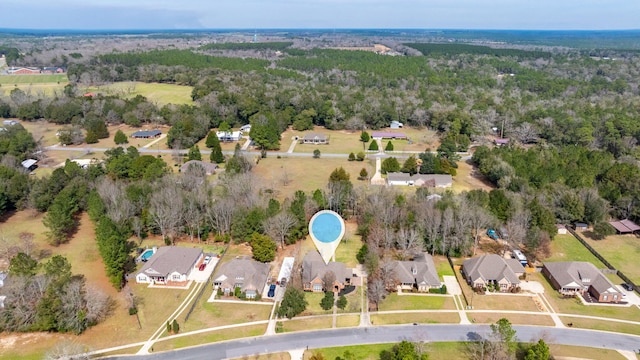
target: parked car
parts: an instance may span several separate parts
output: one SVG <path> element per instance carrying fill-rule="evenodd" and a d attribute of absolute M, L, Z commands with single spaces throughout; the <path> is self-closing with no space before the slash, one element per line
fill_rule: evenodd
<path fill-rule="evenodd" d="M 629 291 L 633 291 L 633 286 L 632 288 L 631 284 L 627 283 L 623 283 L 622 286 L 625 290 Z"/>
<path fill-rule="evenodd" d="M 203 271 L 206 267 L 207 264 L 206 263 L 202 263 L 199 267 L 199 271 Z"/>
<path fill-rule="evenodd" d="M 280 281 L 280 283 L 279 283 L 281 287 L 285 287 L 287 282 L 287 279 L 283 277 Z"/>
<path fill-rule="evenodd" d="M 498 234 L 497 233 L 494 229 L 488 229 L 487 231 L 487 235 L 492 239 L 497 241 L 499 238 Z"/>
<path fill-rule="evenodd" d="M 202 263 L 206 264 L 209 264 L 211 260 L 211 256 L 208 256 L 208 255 L 204 258 L 204 262 Z"/>
<path fill-rule="evenodd" d="M 269 290 L 267 296 L 271 298 L 275 296 L 276 285 L 275 284 L 271 284 L 273 285 L 270 285 Z"/>

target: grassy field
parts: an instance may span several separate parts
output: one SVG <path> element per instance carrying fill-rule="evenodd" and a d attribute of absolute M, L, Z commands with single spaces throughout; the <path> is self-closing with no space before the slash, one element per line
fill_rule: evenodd
<path fill-rule="evenodd" d="M 571 314 L 586 315 L 599 317 L 603 317 L 636 321 L 640 321 L 640 309 L 637 307 L 611 306 L 596 306 L 598 305 L 587 306 L 582 304 L 579 299 L 573 298 L 564 298 L 556 291 L 555 291 L 541 273 L 534 273 L 530 275 L 530 280 L 538 281 L 543 285 L 545 290 L 544 295 L 554 309 L 556 313 Z"/>
<path fill-rule="evenodd" d="M 160 340 L 153 345 L 154 351 L 165 351 L 203 344 L 216 342 L 233 339 L 260 336 L 266 331 L 266 325 L 251 325 L 253 326 L 240 327 L 214 331 L 165 340 Z"/>
<path fill-rule="evenodd" d="M 380 311 L 400 310 L 455 310 L 455 304 L 452 297 L 442 296 L 404 295 L 400 296 L 396 293 L 391 293 L 380 303 L 379 308 Z"/>
<path fill-rule="evenodd" d="M 457 193 L 477 189 L 488 191 L 492 190 L 495 187 L 476 172 L 470 162 L 460 161 L 458 164 L 457 174 L 453 177 L 452 190 Z"/>
<path fill-rule="evenodd" d="M 469 319 L 474 323 L 485 324 L 494 324 L 501 318 L 507 318 L 513 325 L 529 325 L 552 326 L 555 324 L 553 320 L 550 316 L 541 314 L 541 315 L 514 314 L 512 313 L 490 313 L 475 312 L 467 314 Z"/>
<path fill-rule="evenodd" d="M 580 328 L 591 329 L 614 332 L 626 333 L 635 335 L 640 334 L 640 325 L 636 325 L 632 324 L 616 322 L 604 321 L 592 319 L 585 318 L 571 317 L 562 317 L 562 320 L 565 324 L 572 323 L 574 328 Z"/>
<path fill-rule="evenodd" d="M 614 350 L 595 348 L 587 348 L 574 346 L 564 345 L 549 344 L 551 354 L 557 358 L 564 357 L 568 359 L 574 358 L 576 354 L 580 354 L 581 359 L 593 359 L 622 360 L 626 359 L 626 357 Z"/>
<path fill-rule="evenodd" d="M 375 170 L 375 164 L 372 165 L 369 161 L 359 162 L 350 162 L 346 159 L 326 158 L 312 159 L 314 158 L 284 158 L 268 157 L 260 160 L 259 164 L 254 168 L 253 173 L 263 180 L 263 184 L 268 188 L 272 189 L 276 189 L 278 198 L 283 199 L 287 197 L 291 197 L 298 189 L 308 193 L 318 189 L 324 189 L 327 185 L 329 176 L 333 170 L 340 167 L 344 168 L 350 176 L 351 181 L 355 187 L 366 182 L 357 180 L 361 168 L 366 168 L 369 174 L 373 174 Z M 283 186 L 283 179 L 285 173 L 290 182 L 285 186 Z"/>
<path fill-rule="evenodd" d="M 325 317 L 311 318 L 305 319 L 291 320 L 282 322 L 283 326 L 283 332 L 290 332 L 310 330 L 325 329 L 332 328 L 332 316 L 327 316 Z"/>
<path fill-rule="evenodd" d="M 160 105 L 171 104 L 187 104 L 192 105 L 193 101 L 191 97 L 192 87 L 180 85 L 160 83 L 124 82 L 120 82 L 98 87 L 89 87 L 82 91 L 102 93 L 108 95 L 115 95 L 126 98 L 132 98 L 138 95 L 146 97 L 147 99 Z"/>
<path fill-rule="evenodd" d="M 436 312 L 431 313 L 404 313 L 382 314 L 370 313 L 371 324 L 380 325 L 404 324 L 417 323 L 422 323 L 426 324 L 431 323 L 460 323 L 460 318 L 458 313 L 452 312 L 448 313 Z"/>
<path fill-rule="evenodd" d="M 188 321 L 181 324 L 181 331 L 187 332 L 206 328 L 264 320 L 268 320 L 271 310 L 271 306 L 251 304 L 227 303 L 221 303 L 217 302 L 211 303 L 206 302 L 213 289 L 206 289 L 201 301 L 195 308 Z"/>
<path fill-rule="evenodd" d="M 551 243 L 551 250 L 552 256 L 544 260 L 548 262 L 563 261 L 584 261 L 592 263 L 599 269 L 605 268 L 607 267 L 592 254 L 571 234 L 564 235 L 556 235 L 554 239 Z"/>
<path fill-rule="evenodd" d="M 0 85 L 10 84 L 15 85 L 43 83 L 67 83 L 68 79 L 66 74 L 37 74 L 33 75 L 0 75 Z"/>
<path fill-rule="evenodd" d="M 616 268 L 623 272 L 627 276 L 636 283 L 640 282 L 640 265 L 636 260 L 640 254 L 640 240 L 636 237 L 632 235 L 616 235 L 610 236 L 603 240 L 594 240 L 587 236 L 583 236 L 589 245 L 591 246 Z M 589 235 L 588 232 L 583 235 Z"/>

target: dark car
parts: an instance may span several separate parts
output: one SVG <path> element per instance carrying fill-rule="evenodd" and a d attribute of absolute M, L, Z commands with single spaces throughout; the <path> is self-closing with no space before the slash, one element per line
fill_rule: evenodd
<path fill-rule="evenodd" d="M 622 286 L 625 290 L 629 291 L 633 291 L 633 286 L 632 288 L 631 284 L 627 283 L 623 283 Z"/>
<path fill-rule="evenodd" d="M 273 284 L 271 286 L 270 284 L 269 290 L 267 296 L 271 298 L 275 296 L 275 292 L 276 286 L 277 285 Z"/>
<path fill-rule="evenodd" d="M 202 271 L 205 269 L 207 264 L 203 263 L 199 266 L 199 270 Z"/>

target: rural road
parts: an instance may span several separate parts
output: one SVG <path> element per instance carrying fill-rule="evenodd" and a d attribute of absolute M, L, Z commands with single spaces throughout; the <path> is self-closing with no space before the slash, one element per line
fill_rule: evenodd
<path fill-rule="evenodd" d="M 138 356 L 139 359 L 159 360 L 180 359 L 187 360 L 240 358 L 258 354 L 282 352 L 298 349 L 309 349 L 352 345 L 399 342 L 405 340 L 416 342 L 427 341 L 431 342 L 464 341 L 475 340 L 490 333 L 489 325 L 431 324 L 411 325 L 367 327 L 323 330 L 282 334 L 214 343 L 205 345 L 160 353 Z M 636 351 L 640 346 L 640 336 L 590 330 L 545 327 L 541 326 L 512 326 L 517 332 L 517 337 L 522 341 L 535 341 L 542 338 L 548 343 L 631 351 Z M 124 357 L 112 357 L 109 359 L 132 359 L 131 355 Z"/>

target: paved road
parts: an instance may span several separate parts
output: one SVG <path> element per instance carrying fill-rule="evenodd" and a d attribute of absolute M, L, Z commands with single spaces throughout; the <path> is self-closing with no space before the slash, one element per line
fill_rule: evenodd
<path fill-rule="evenodd" d="M 399 342 L 403 340 L 440 342 L 451 341 L 470 341 L 490 333 L 489 325 L 475 325 L 431 324 L 429 325 L 409 325 L 323 330 L 283 334 L 222 342 L 168 352 L 146 355 L 140 358 L 157 360 L 182 359 L 186 360 L 239 358 L 264 353 L 283 352 L 296 349 L 318 348 L 364 344 Z M 536 341 L 541 338 L 550 343 L 631 351 L 637 350 L 640 346 L 640 336 L 579 329 L 556 328 L 536 326 L 514 326 L 520 341 Z M 132 359 L 128 357 L 116 357 L 111 359 Z"/>

